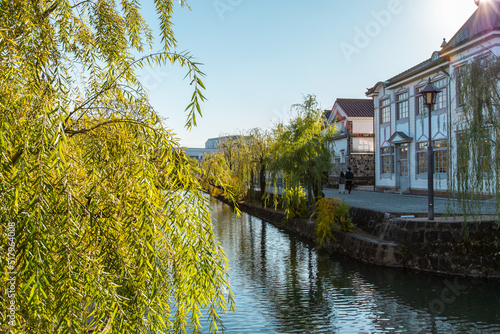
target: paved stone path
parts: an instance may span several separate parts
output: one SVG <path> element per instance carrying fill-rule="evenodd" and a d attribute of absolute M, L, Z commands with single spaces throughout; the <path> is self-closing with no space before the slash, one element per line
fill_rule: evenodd
<path fill-rule="evenodd" d="M 396 215 L 414 215 L 420 217 L 427 216 L 428 210 L 428 196 L 412 195 L 384 192 L 376 192 L 372 190 L 362 190 L 354 189 L 351 193 L 339 194 L 337 189 L 324 188 L 323 191 L 326 197 L 343 199 L 349 206 L 360 208 L 369 209 L 385 213 L 390 213 Z M 459 216 L 460 210 L 455 200 L 438 197 L 434 197 L 434 211 L 436 217 L 445 214 L 449 212 L 453 212 Z M 484 215 L 495 214 L 494 204 L 494 200 L 482 200 L 474 203 L 480 207 L 480 213 Z"/>

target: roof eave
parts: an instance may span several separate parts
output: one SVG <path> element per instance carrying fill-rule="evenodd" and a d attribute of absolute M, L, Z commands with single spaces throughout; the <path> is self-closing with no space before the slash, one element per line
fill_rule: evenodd
<path fill-rule="evenodd" d="M 443 60 L 441 61 L 432 63 L 418 70 L 408 74 L 395 79 L 390 79 L 395 81 L 389 83 L 386 87 L 389 89 L 406 84 L 406 83 L 421 79 L 422 78 L 427 76 L 432 73 L 438 71 L 442 67 L 449 64 L 447 59 L 439 58 Z"/>
<path fill-rule="evenodd" d="M 479 34 L 474 37 L 460 43 L 452 47 L 448 48 L 444 48 L 442 51 L 443 56 L 447 56 L 450 57 L 461 52 L 465 49 L 471 48 L 472 46 L 483 43 L 496 37 L 500 37 L 500 28 L 492 30 L 486 34 Z"/>
<path fill-rule="evenodd" d="M 386 86 L 387 82 L 378 81 L 372 88 L 367 88 L 367 92 L 364 94 L 368 97 L 373 97 L 378 95 L 378 92 L 376 92 L 377 87 L 381 85 L 384 86 Z"/>

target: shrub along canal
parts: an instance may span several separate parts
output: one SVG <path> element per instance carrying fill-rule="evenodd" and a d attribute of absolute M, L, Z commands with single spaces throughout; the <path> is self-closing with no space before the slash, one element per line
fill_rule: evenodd
<path fill-rule="evenodd" d="M 211 198 L 214 228 L 229 260 L 229 274 L 237 308 L 235 313 L 222 316 L 228 333 L 500 333 L 500 285 L 498 280 L 483 280 L 449 276 L 441 276 L 405 270 L 385 268 L 366 264 L 341 256 L 333 256 L 316 250 L 314 246 L 287 233 L 260 219 L 244 213 L 237 217 L 232 208 Z"/>

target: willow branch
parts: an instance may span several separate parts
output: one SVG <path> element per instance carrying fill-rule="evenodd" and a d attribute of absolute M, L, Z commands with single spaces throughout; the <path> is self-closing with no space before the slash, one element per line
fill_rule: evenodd
<path fill-rule="evenodd" d="M 60 1 L 56 0 L 53 4 L 42 13 L 42 18 L 47 18 L 58 6 Z"/>
<path fill-rule="evenodd" d="M 11 159 L 11 164 L 14 165 L 20 157 L 23 154 L 24 150 L 22 147 L 21 149 L 19 149 Z"/>
<path fill-rule="evenodd" d="M 90 128 L 86 129 L 73 130 L 71 129 L 66 129 L 63 131 L 71 136 L 69 137 L 71 137 L 77 134 L 85 134 L 94 130 L 100 127 L 111 124 L 120 123 L 130 123 L 134 124 L 141 125 L 148 128 L 154 130 L 149 126 L 141 122 L 133 120 L 117 119 L 119 120 L 111 120 L 100 123 Z"/>
<path fill-rule="evenodd" d="M 89 3 L 93 3 L 92 2 L 91 0 L 84 0 L 86 1 L 82 1 L 76 4 L 71 7 L 72 9 L 77 7 L 81 5 L 82 4 L 91 2 Z"/>
<path fill-rule="evenodd" d="M 66 118 L 64 122 L 64 127 L 69 120 L 76 112 L 85 108 L 85 106 L 94 101 L 100 96 L 115 86 L 118 80 L 122 78 L 131 67 L 137 64 L 142 62 L 147 59 L 156 56 L 161 56 L 163 55 L 168 56 L 177 57 L 181 59 L 189 66 L 190 72 L 197 69 L 196 64 L 191 62 L 189 57 L 185 55 L 171 52 L 158 52 L 140 58 L 127 65 L 125 69 L 120 72 L 118 76 L 111 82 L 109 83 L 107 87 L 103 85 L 100 91 L 99 91 L 93 96 L 89 98 L 85 101 L 79 106 L 74 109 Z M 181 62 L 181 66 L 184 64 Z M 174 60 L 170 61 L 175 61 L 175 57 Z"/>

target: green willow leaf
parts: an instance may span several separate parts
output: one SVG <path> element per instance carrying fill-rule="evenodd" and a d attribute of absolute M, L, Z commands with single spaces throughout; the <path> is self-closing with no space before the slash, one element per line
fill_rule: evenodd
<path fill-rule="evenodd" d="M 217 309 L 223 313 L 233 302 L 227 275 L 227 260 L 212 231 L 207 201 L 196 176 L 197 170 L 185 156 L 178 154 L 180 148 L 171 131 L 166 129 L 147 98 L 147 94 L 134 72 L 147 64 L 172 64 L 185 68 L 188 79 L 194 79 L 193 95 L 186 109 L 186 127 L 196 125 L 196 114 L 201 115 L 201 104 L 204 100 L 203 73 L 187 52 L 176 53 L 171 20 L 174 7 L 173 0 L 155 0 L 164 47 L 160 52 L 136 59 L 134 55 L 143 51 L 143 45 L 152 45 L 152 34 L 140 12 L 140 2 L 136 0 L 56 1 L 6 1 L 0 7 L 0 144 L 0 240 L 3 247 L 7 244 L 9 222 L 15 222 L 16 256 L 16 301 L 15 326 L 2 322 L 0 332 L 27 333 L 80 333 L 95 325 L 110 333 L 199 332 L 199 310 Z M 0 268 L 7 268 L 7 247 L 0 248 Z M 0 305 L 2 319 L 6 319 L 9 298 L 1 298 Z M 211 313 L 208 320 L 213 324 L 220 324 L 218 313 Z M 195 279 L 209 274 L 209 279 Z"/>

